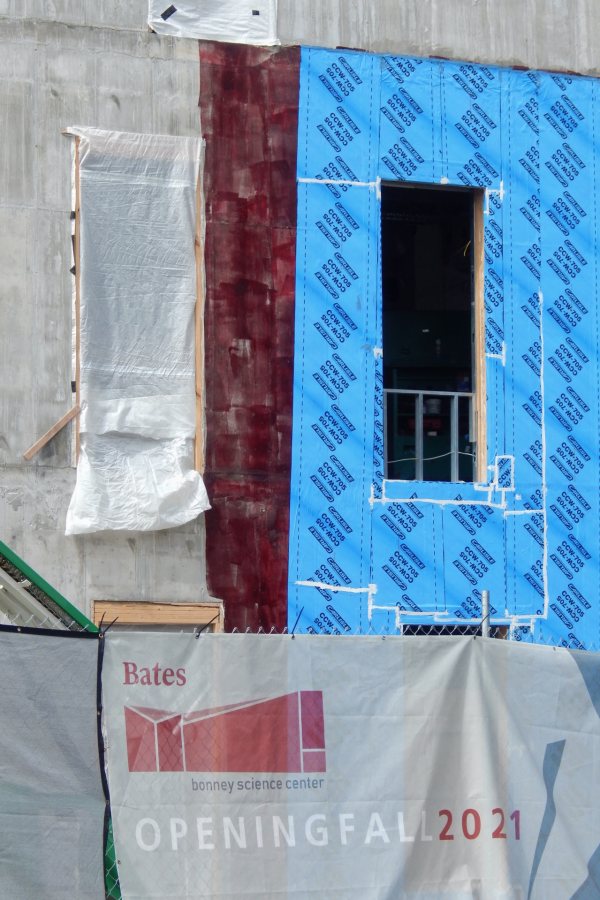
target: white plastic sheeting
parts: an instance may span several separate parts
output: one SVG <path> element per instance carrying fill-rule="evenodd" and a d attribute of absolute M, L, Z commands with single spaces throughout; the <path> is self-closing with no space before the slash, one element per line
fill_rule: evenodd
<path fill-rule="evenodd" d="M 196 427 L 195 391 L 196 213 L 196 189 L 201 167 L 203 143 L 200 139 L 110 132 L 75 127 L 68 132 L 79 138 L 80 226 L 80 448 L 76 484 L 67 515 L 67 535 L 105 530 L 156 530 L 185 524 L 210 507 L 201 475 L 193 467 L 193 450 Z"/>
<path fill-rule="evenodd" d="M 182 37 L 259 45 L 269 45 L 278 44 L 277 33 L 277 0 L 176 0 L 172 3 L 167 0 L 149 0 L 149 25 L 157 33 Z"/>

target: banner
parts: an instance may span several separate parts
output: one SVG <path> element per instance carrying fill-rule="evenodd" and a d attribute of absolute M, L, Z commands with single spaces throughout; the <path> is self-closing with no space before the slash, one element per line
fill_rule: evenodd
<path fill-rule="evenodd" d="M 105 805 L 99 762 L 97 720 L 97 635 L 59 632 L 46 634 L 19 633 L 0 630 L 0 682 L 2 686 L 0 710 L 0 897 L 10 900 L 68 900 L 100 900 L 104 897 L 103 832 Z"/>
<path fill-rule="evenodd" d="M 103 677 L 111 800 L 120 881 L 124 900 L 136 898 L 275 897 L 365 900 L 384 898 L 582 898 L 600 895 L 600 788 L 595 764 L 600 755 L 600 660 L 593 654 L 464 637 L 336 637 L 233 635 L 189 636 L 108 633 Z"/>

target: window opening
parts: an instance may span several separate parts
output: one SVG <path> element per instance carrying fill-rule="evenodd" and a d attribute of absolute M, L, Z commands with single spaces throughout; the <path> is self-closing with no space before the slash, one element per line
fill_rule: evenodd
<path fill-rule="evenodd" d="M 457 188 L 391 184 L 382 186 L 382 296 L 385 451 L 385 475 L 387 479 L 451 482 L 473 482 L 477 476 L 478 410 L 477 393 L 480 388 L 483 355 L 480 348 L 481 314 L 478 308 L 479 278 L 478 258 L 482 244 L 481 229 L 481 191 Z"/>

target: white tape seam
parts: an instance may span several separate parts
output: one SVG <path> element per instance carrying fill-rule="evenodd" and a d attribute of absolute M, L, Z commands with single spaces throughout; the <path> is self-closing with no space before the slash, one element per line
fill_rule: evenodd
<path fill-rule="evenodd" d="M 489 215 L 490 213 L 489 198 L 491 194 L 495 194 L 499 196 L 500 202 L 503 202 L 505 194 L 504 184 L 502 180 L 500 182 L 500 186 L 498 189 L 488 188 L 485 189 L 485 194 L 484 215 Z"/>
<path fill-rule="evenodd" d="M 495 457 L 495 463 L 491 467 L 494 471 L 494 475 L 493 486 L 496 491 L 503 492 L 514 492 L 515 490 L 514 478 L 515 464 L 515 459 L 514 455 L 506 454 L 502 454 Z M 500 475 L 501 461 L 508 461 L 510 469 L 510 483 L 507 487 L 500 484 Z"/>
<path fill-rule="evenodd" d="M 377 587 L 374 583 L 365 588 L 355 588 L 337 585 L 331 585 L 326 583 L 313 581 L 299 581 L 294 582 L 296 586 L 317 588 L 333 592 L 339 592 L 353 594 L 363 594 L 374 595 L 377 591 Z"/>
<path fill-rule="evenodd" d="M 297 183 L 310 184 L 335 185 L 343 185 L 364 187 L 368 187 L 376 190 L 378 198 L 380 198 L 381 180 L 379 177 L 376 181 L 371 181 L 367 182 L 363 181 L 342 180 L 319 178 L 315 178 L 297 177 Z"/>
<path fill-rule="evenodd" d="M 539 306 L 540 340 L 540 387 L 541 409 L 541 444 L 542 490 L 543 522 L 543 562 L 542 569 L 543 579 L 544 601 L 543 615 L 537 618 L 548 618 L 549 601 L 548 560 L 548 528 L 547 505 L 546 458 L 546 439 L 545 406 L 544 365 L 544 340 L 543 317 L 543 295 L 541 287 L 538 292 Z"/>
<path fill-rule="evenodd" d="M 504 490 L 501 504 L 492 502 L 492 495 L 496 486 L 494 483 L 483 485 L 472 485 L 477 490 L 483 491 L 487 493 L 487 498 L 480 500 L 471 500 L 448 498 L 443 499 L 410 497 L 394 498 L 389 498 L 386 494 L 386 486 L 389 480 L 384 479 L 382 482 L 382 488 L 381 497 L 375 497 L 375 487 L 372 483 L 369 499 L 369 504 L 372 509 L 375 504 L 430 504 L 440 506 L 460 506 L 464 505 L 481 506 L 487 506 L 498 509 L 504 509 L 506 505 L 505 493 Z M 408 484 L 414 484 L 414 482 L 405 482 Z M 492 469 L 496 467 L 491 466 Z M 399 482 L 394 481 L 395 484 Z"/>
<path fill-rule="evenodd" d="M 447 627 L 478 626 L 482 623 L 480 618 L 468 618 L 457 620 L 447 610 L 430 612 L 422 611 L 404 610 L 399 608 L 398 604 L 391 605 L 381 604 L 369 604 L 369 621 L 372 621 L 372 611 L 395 612 L 395 628 L 402 634 L 405 625 L 410 624 L 410 619 L 428 619 L 429 623 Z M 512 634 L 516 628 L 524 627 L 532 630 L 535 626 L 535 621 L 544 617 L 537 615 L 510 615 L 505 609 L 505 616 L 495 617 L 493 621 L 494 626 L 508 626 Z"/>
<path fill-rule="evenodd" d="M 489 353 L 485 353 L 486 358 L 491 359 L 497 359 L 501 361 L 503 366 L 506 367 L 506 343 L 502 340 L 501 349 L 501 353 L 499 354 Z"/>

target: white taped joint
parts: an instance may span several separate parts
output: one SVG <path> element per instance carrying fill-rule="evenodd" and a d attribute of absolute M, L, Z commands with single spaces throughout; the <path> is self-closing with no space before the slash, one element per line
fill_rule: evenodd
<path fill-rule="evenodd" d="M 497 354 L 491 353 L 486 352 L 485 356 L 489 359 L 497 359 L 501 361 L 503 367 L 507 366 L 506 365 L 506 343 L 502 340 L 501 349 L 501 353 Z"/>
<path fill-rule="evenodd" d="M 337 592 L 353 594 L 366 594 L 370 595 L 377 592 L 377 586 L 372 584 L 364 588 L 356 588 L 338 585 L 333 585 L 321 582 L 313 581 L 301 581 L 299 580 L 295 582 L 296 586 L 317 588 L 333 592 Z"/>
<path fill-rule="evenodd" d="M 505 197 L 505 192 L 504 183 L 501 179 L 499 188 L 495 189 L 491 188 L 486 188 L 485 192 L 484 215 L 490 215 L 490 204 L 489 199 L 492 194 L 497 195 L 501 203 L 502 203 Z"/>
<path fill-rule="evenodd" d="M 376 190 L 379 199 L 381 195 L 381 179 L 379 178 L 375 181 L 356 181 L 348 179 L 331 179 L 321 178 L 297 177 L 297 183 L 308 184 L 335 185 L 342 185 L 362 187 L 367 187 Z"/>

